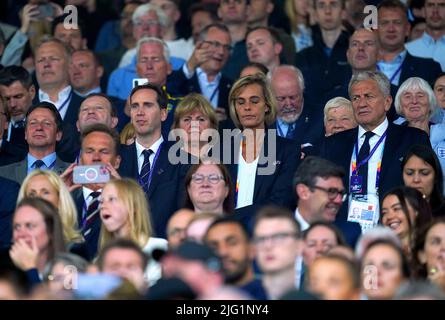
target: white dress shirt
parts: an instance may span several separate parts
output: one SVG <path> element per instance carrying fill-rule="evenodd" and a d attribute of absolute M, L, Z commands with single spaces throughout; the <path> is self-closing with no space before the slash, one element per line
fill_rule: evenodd
<path fill-rule="evenodd" d="M 71 99 L 72 86 L 67 86 L 58 93 L 58 98 L 56 102 L 52 101 L 47 93 L 46 93 L 40 89 L 39 90 L 39 101 L 43 102 L 44 101 L 49 102 L 55 105 L 58 110 L 60 115 L 62 119 L 64 119 L 69 106 Z"/>

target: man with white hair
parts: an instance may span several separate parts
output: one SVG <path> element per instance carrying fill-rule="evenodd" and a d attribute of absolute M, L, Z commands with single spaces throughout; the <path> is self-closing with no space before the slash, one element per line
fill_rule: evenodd
<path fill-rule="evenodd" d="M 321 117 L 317 118 L 313 117 L 311 108 L 304 105 L 304 98 L 303 93 L 305 86 L 303 75 L 299 69 L 290 65 L 282 65 L 276 67 L 269 75 L 272 89 L 277 99 L 277 118 L 275 126 L 277 130 L 277 135 L 298 141 L 301 145 L 308 143 L 312 144 L 322 136 L 323 128 L 323 123 Z"/>

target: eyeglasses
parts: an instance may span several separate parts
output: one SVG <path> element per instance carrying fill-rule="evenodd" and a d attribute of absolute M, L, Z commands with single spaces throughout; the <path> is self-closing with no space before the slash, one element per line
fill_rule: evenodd
<path fill-rule="evenodd" d="M 151 26 L 160 25 L 159 21 L 152 20 L 144 21 L 139 20 L 134 23 L 134 26 L 139 27 L 146 26 L 150 27 Z"/>
<path fill-rule="evenodd" d="M 310 188 L 313 189 L 317 189 L 323 191 L 327 193 L 329 199 L 332 200 L 336 199 L 338 195 L 341 195 L 342 201 L 345 201 L 348 195 L 348 193 L 343 190 L 339 190 L 335 188 L 325 188 L 317 186 L 314 186 Z"/>
<path fill-rule="evenodd" d="M 227 51 L 231 51 L 232 48 L 231 45 L 223 44 L 217 41 L 210 41 L 206 40 L 202 42 L 204 42 L 218 49 L 222 47 L 223 49 Z"/>
<path fill-rule="evenodd" d="M 206 178 L 208 179 L 209 183 L 214 184 L 218 184 L 221 180 L 225 180 L 224 179 L 223 175 L 211 174 L 207 176 L 200 174 L 193 174 L 191 178 L 192 181 L 197 184 L 202 184 Z"/>
<path fill-rule="evenodd" d="M 258 236 L 253 238 L 253 243 L 258 246 L 261 246 L 266 244 L 266 242 L 270 241 L 272 245 L 277 245 L 282 243 L 288 238 L 297 238 L 297 234 L 296 233 L 286 232 L 281 232 L 283 233 L 278 233 L 266 236 Z"/>

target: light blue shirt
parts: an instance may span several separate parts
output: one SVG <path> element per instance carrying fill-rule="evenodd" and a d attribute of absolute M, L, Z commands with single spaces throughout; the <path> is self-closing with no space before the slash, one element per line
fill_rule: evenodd
<path fill-rule="evenodd" d="M 442 71 L 445 71 L 445 35 L 436 41 L 429 35 L 425 31 L 422 37 L 406 44 L 406 49 L 411 55 L 426 58 L 431 58 L 439 63 L 441 66 Z"/>
<path fill-rule="evenodd" d="M 55 164 L 56 160 L 56 153 L 54 152 L 41 159 L 43 161 L 45 165 L 40 168 L 41 169 L 52 170 Z M 27 158 L 27 172 L 29 173 L 35 169 L 37 169 L 33 166 L 35 161 L 40 160 L 28 153 Z"/>
<path fill-rule="evenodd" d="M 295 125 L 293 124 L 289 124 L 285 122 L 279 118 L 277 118 L 277 129 L 278 135 L 282 137 L 286 137 L 287 133 L 292 125 Z"/>
<path fill-rule="evenodd" d="M 86 97 L 91 94 L 96 93 L 101 93 L 101 89 L 99 85 L 98 87 L 94 88 L 86 93 L 85 94 L 81 94 L 81 93 L 75 90 L 74 91 L 75 93 L 81 97 L 85 98 Z"/>
<path fill-rule="evenodd" d="M 214 80 L 209 83 L 207 75 L 199 66 L 196 70 L 199 86 L 200 86 L 202 95 L 206 97 L 214 108 L 218 107 L 219 84 L 221 77 L 221 73 L 218 73 Z M 194 73 L 189 71 L 186 64 L 184 64 L 182 69 L 187 79 L 191 79 Z"/>
<path fill-rule="evenodd" d="M 401 73 L 401 67 L 404 60 L 406 56 L 406 50 L 404 50 L 391 61 L 384 61 L 382 60 L 378 61 L 377 66 L 380 71 L 384 73 L 391 82 L 392 85 L 398 86 L 399 84 L 400 77 Z"/>

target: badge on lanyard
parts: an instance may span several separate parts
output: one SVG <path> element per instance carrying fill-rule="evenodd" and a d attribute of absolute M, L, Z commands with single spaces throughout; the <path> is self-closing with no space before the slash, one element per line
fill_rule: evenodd
<path fill-rule="evenodd" d="M 354 194 L 355 193 L 362 193 L 363 189 L 363 177 L 358 175 L 353 175 L 352 177 L 351 175 L 350 188 L 350 193 Z"/>
<path fill-rule="evenodd" d="M 375 195 L 369 194 L 365 196 L 356 196 L 352 198 L 349 207 L 348 218 L 347 220 L 351 222 L 355 222 L 360 224 L 363 233 L 377 225 L 379 218 L 379 204 L 378 197 Z"/>

